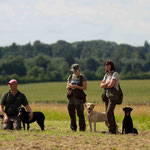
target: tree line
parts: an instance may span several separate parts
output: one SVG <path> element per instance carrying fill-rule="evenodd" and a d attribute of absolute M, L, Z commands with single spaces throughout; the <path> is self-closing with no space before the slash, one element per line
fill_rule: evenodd
<path fill-rule="evenodd" d="M 137 46 L 137 47 L 126 44 L 118 44 L 114 42 L 104 41 L 102 40 L 84 41 L 69 43 L 65 41 L 60 40 L 53 44 L 46 44 L 36 40 L 33 44 L 29 43 L 23 45 L 19 45 L 15 43 L 9 46 L 0 47 L 0 83 L 5 84 L 12 78 L 16 79 L 23 83 L 35 82 L 58 81 L 66 81 L 68 76 L 71 72 L 70 73 L 70 68 L 73 63 L 79 63 L 80 67 L 81 73 L 85 74 L 87 80 L 101 80 L 104 75 L 104 62 L 109 59 L 112 59 L 115 63 L 116 69 L 120 74 L 120 79 L 150 79 L 150 45 L 146 40 L 143 46 Z"/>

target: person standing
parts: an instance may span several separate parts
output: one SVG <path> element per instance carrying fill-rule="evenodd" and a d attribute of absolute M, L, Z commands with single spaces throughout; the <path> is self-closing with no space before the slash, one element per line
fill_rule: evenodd
<path fill-rule="evenodd" d="M 74 131 L 78 130 L 77 129 L 76 118 L 76 111 L 79 118 L 79 130 L 81 131 L 85 131 L 86 127 L 84 113 L 84 100 L 83 98 L 79 98 L 78 94 L 77 96 L 79 90 L 85 90 L 87 89 L 87 85 L 86 81 L 85 76 L 79 73 L 79 64 L 73 64 L 71 67 L 71 72 L 72 70 L 73 74 L 69 75 L 67 83 L 67 89 L 70 90 L 71 93 L 69 97 L 68 98 L 68 110 L 70 118 L 70 128 Z"/>
<path fill-rule="evenodd" d="M 29 120 L 32 120 L 33 116 L 32 110 L 31 109 L 26 98 L 26 96 L 17 89 L 18 84 L 17 80 L 13 79 L 8 82 L 8 83 L 10 90 L 8 92 L 4 93 L 1 99 L 0 104 L 0 111 L 3 115 L 4 117 L 1 125 L 2 129 L 13 129 L 20 130 L 21 128 L 21 120 L 18 116 L 18 107 L 22 106 L 21 105 L 25 106 L 25 107 L 29 113 Z"/>
<path fill-rule="evenodd" d="M 109 133 L 114 134 L 116 134 L 116 123 L 114 113 L 115 108 L 116 104 L 116 101 L 111 99 L 108 94 L 109 89 L 113 88 L 113 87 L 117 90 L 119 91 L 119 76 L 117 72 L 116 71 L 114 64 L 112 60 L 109 60 L 104 63 L 105 67 L 105 75 L 100 85 L 101 88 L 105 88 L 106 95 L 107 99 L 106 98 L 105 103 L 107 118 L 108 122 L 109 126 L 108 125 Z"/>

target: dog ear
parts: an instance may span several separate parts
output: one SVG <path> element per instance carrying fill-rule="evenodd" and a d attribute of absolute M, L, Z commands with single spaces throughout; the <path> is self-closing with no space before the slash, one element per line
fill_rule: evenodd
<path fill-rule="evenodd" d="M 87 106 L 85 102 L 84 106 L 87 108 Z"/>
<path fill-rule="evenodd" d="M 93 104 L 91 104 L 92 108 L 94 108 L 96 106 Z"/>
<path fill-rule="evenodd" d="M 127 107 L 123 108 L 123 111 L 127 110 L 126 109 L 126 108 Z"/>
<path fill-rule="evenodd" d="M 134 109 L 130 108 L 128 109 L 131 111 Z"/>

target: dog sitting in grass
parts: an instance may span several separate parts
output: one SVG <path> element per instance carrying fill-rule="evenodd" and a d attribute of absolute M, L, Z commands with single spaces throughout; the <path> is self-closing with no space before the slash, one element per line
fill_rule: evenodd
<path fill-rule="evenodd" d="M 29 124 L 34 122 L 37 121 L 37 122 L 43 132 L 44 128 L 44 123 L 45 117 L 43 113 L 41 112 L 33 112 L 33 117 L 31 121 L 29 121 L 29 115 L 28 114 L 30 113 L 26 112 L 26 111 L 24 107 L 19 107 L 18 109 L 19 113 L 18 115 L 21 119 L 23 124 L 24 131 L 25 129 L 25 124 L 27 124 L 27 129 L 28 131 L 30 127 Z"/>
<path fill-rule="evenodd" d="M 104 112 L 98 112 L 94 110 L 93 110 L 95 106 L 93 103 L 86 103 L 85 106 L 87 110 L 87 114 L 90 127 L 90 131 L 92 131 L 92 122 L 94 122 L 94 132 L 96 132 L 96 123 L 99 122 L 105 122 L 106 126 L 108 126 L 108 121 L 107 120 L 106 113 Z"/>
<path fill-rule="evenodd" d="M 123 108 L 124 113 L 125 111 L 125 116 L 123 120 L 123 121 L 122 125 L 123 123 L 122 130 L 122 135 L 124 132 L 125 130 L 125 134 L 131 133 L 138 134 L 138 133 L 137 129 L 133 128 L 133 122 L 131 116 L 131 112 L 133 109 L 129 107 L 124 107 L 126 108 Z"/>

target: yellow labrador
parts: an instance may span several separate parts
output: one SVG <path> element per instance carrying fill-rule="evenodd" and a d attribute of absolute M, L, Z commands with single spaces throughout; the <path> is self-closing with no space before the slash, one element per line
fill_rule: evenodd
<path fill-rule="evenodd" d="M 94 122 L 94 132 L 96 132 L 96 122 L 104 122 L 104 120 L 106 125 L 108 128 L 108 123 L 107 119 L 106 114 L 105 112 L 98 112 L 94 110 L 93 110 L 95 106 L 93 103 L 86 103 L 85 106 L 87 109 L 87 114 L 90 127 L 90 131 L 92 131 L 92 122 Z"/>

